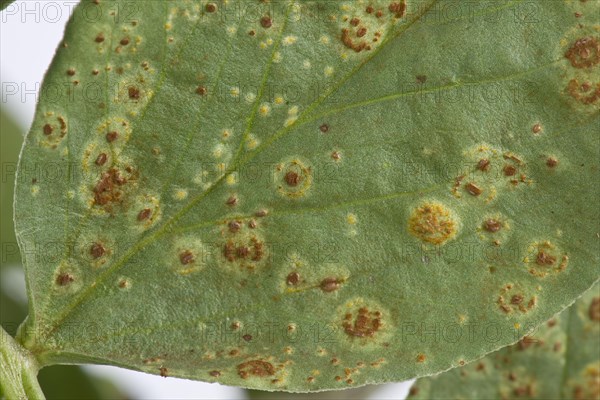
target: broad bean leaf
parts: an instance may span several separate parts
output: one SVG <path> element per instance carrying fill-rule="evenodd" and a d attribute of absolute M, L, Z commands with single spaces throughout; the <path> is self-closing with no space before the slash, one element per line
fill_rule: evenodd
<path fill-rule="evenodd" d="M 16 188 L 16 230 L 27 274 L 30 314 L 18 337 L 43 363 L 106 363 L 152 373 L 259 389 L 303 392 L 336 389 L 405 379 L 441 372 L 512 343 L 564 308 L 599 278 L 599 112 L 600 96 L 599 3 L 595 1 L 232 1 L 83 1 L 75 10 L 43 84 L 36 115 L 22 152 Z"/>
<path fill-rule="evenodd" d="M 517 344 L 503 349 L 469 365 L 432 377 L 419 379 L 411 389 L 409 399 L 572 399 L 579 400 L 600 398 L 600 287 L 596 285 L 569 308 L 537 329 L 535 333 L 524 337 Z"/>

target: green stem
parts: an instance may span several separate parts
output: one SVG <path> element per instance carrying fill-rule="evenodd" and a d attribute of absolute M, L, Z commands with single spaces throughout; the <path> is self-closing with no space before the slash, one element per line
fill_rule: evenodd
<path fill-rule="evenodd" d="M 44 395 L 37 380 L 37 374 L 39 370 L 39 365 L 30 352 L 18 344 L 5 330 L 0 327 L 0 397 L 12 400 L 30 400 L 45 399 Z"/>

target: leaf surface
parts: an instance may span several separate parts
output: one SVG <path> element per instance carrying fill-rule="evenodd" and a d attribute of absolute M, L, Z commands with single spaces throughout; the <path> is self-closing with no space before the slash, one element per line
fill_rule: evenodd
<path fill-rule="evenodd" d="M 465 6 L 450 1 L 366 2 L 108 2 L 84 2 L 76 9 L 44 83 L 36 117 L 23 149 L 17 185 L 16 229 L 27 274 L 31 312 L 20 339 L 44 363 L 92 362 L 113 364 L 147 372 L 267 390 L 314 391 L 401 380 L 442 371 L 509 344 L 562 309 L 598 279 L 598 182 L 599 67 L 597 2 L 519 1 L 472 2 Z"/>
<path fill-rule="evenodd" d="M 576 303 L 548 322 L 536 329 L 535 333 L 527 336 L 514 345 L 503 349 L 469 365 L 439 375 L 418 380 L 411 389 L 410 399 L 572 399 L 579 400 L 600 398 L 600 287 L 596 285 L 579 299 Z"/>

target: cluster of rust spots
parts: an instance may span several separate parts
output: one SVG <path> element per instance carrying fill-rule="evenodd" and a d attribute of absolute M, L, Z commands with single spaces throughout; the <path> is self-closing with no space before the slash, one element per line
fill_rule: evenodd
<path fill-rule="evenodd" d="M 102 174 L 100 179 L 95 186 L 93 190 L 94 196 L 94 204 L 102 206 L 111 203 L 116 203 L 122 200 L 123 193 L 120 188 L 127 183 L 127 179 L 121 176 L 120 171 L 115 168 L 112 168 Z"/>
<path fill-rule="evenodd" d="M 447 208 L 439 203 L 426 203 L 416 208 L 413 212 L 409 220 L 409 232 L 418 238 L 426 242 L 434 244 L 442 244 L 457 234 L 457 223 Z"/>
<path fill-rule="evenodd" d="M 91 245 L 90 250 L 90 255 L 95 259 L 97 259 L 103 256 L 106 252 L 106 250 L 102 243 L 96 242 Z"/>
<path fill-rule="evenodd" d="M 356 16 L 355 17 L 343 19 L 348 23 L 347 27 L 342 28 L 341 33 L 341 41 L 343 45 L 357 53 L 364 51 L 368 51 L 372 49 L 371 43 L 375 43 L 379 41 L 381 37 L 381 32 L 368 27 L 368 23 Z M 405 14 L 406 10 L 406 1 L 402 0 L 403 1 L 390 3 L 387 11 L 396 19 L 402 18 Z M 385 15 L 383 9 L 375 10 L 374 6 L 368 5 L 365 10 L 366 15 L 364 17 L 367 19 L 375 17 L 377 19 L 381 18 Z M 369 32 L 370 28 L 374 32 Z"/>
<path fill-rule="evenodd" d="M 565 270 L 569 260 L 568 256 L 564 254 L 561 256 L 559 252 L 552 243 L 548 241 L 546 241 L 539 243 L 535 243 L 531 246 L 535 249 L 534 259 L 532 260 L 529 256 L 527 260 L 530 267 L 529 271 L 533 276 L 544 277 L 552 271 L 557 272 L 561 272 Z"/>
<path fill-rule="evenodd" d="M 394 2 L 390 4 L 388 8 L 390 12 L 394 14 L 394 17 L 398 19 L 403 17 L 405 15 L 406 9 L 406 4 L 405 0 L 403 0 L 399 2 Z"/>
<path fill-rule="evenodd" d="M 346 334 L 352 337 L 366 338 L 374 336 L 382 327 L 382 313 L 378 311 L 371 311 L 366 307 L 359 308 L 356 317 L 351 313 L 347 313 L 344 318 L 342 325 Z"/>
<path fill-rule="evenodd" d="M 574 68 L 589 68 L 600 63 L 600 43 L 596 37 L 585 37 L 577 40 L 575 42 L 568 50 L 565 55 L 566 57 Z"/>
<path fill-rule="evenodd" d="M 595 84 L 588 81 L 585 81 L 581 84 L 578 79 L 571 79 L 568 84 L 567 91 L 571 97 L 585 105 L 594 104 L 600 97 L 600 82 Z"/>
<path fill-rule="evenodd" d="M 518 341 L 517 347 L 519 351 L 523 351 L 535 345 L 539 345 L 539 346 L 543 345 L 544 341 L 534 338 L 530 336 L 525 336 L 520 340 Z"/>
<path fill-rule="evenodd" d="M 60 286 L 66 286 L 73 282 L 74 278 L 71 274 L 63 272 L 58 275 L 56 279 L 56 284 Z"/>
<path fill-rule="evenodd" d="M 259 261 L 263 259 L 264 253 L 264 243 L 257 238 L 253 236 L 247 244 L 237 244 L 232 240 L 228 240 L 223 247 L 223 254 L 227 261 L 231 262 L 248 260 Z"/>
<path fill-rule="evenodd" d="M 600 297 L 596 297 L 592 299 L 592 300 L 589 307 L 588 314 L 590 319 L 597 322 L 600 322 Z"/>
<path fill-rule="evenodd" d="M 600 398 L 600 372 L 599 363 L 594 363 L 596 364 L 588 365 L 585 369 L 581 374 L 585 384 L 578 384 L 574 387 L 573 392 L 573 400 L 583 400 L 596 399 Z"/>
<path fill-rule="evenodd" d="M 333 277 L 327 277 L 321 281 L 319 286 L 322 291 L 327 293 L 336 291 L 340 288 L 342 283 L 343 283 L 343 280 Z"/>
<path fill-rule="evenodd" d="M 483 229 L 487 231 L 487 232 L 494 233 L 499 231 L 503 226 L 503 224 L 499 221 L 498 220 L 493 218 L 489 218 L 484 221 L 483 225 Z"/>
<path fill-rule="evenodd" d="M 535 392 L 532 385 L 530 384 L 525 384 L 527 385 L 520 386 L 513 389 L 513 392 L 514 396 L 519 397 L 532 398 L 535 396 Z"/>
<path fill-rule="evenodd" d="M 196 258 L 194 254 L 189 250 L 185 250 L 179 254 L 179 259 L 181 264 L 184 265 L 188 265 L 194 262 Z"/>
<path fill-rule="evenodd" d="M 246 379 L 251 376 L 256 377 L 266 377 L 275 375 L 275 370 L 274 366 L 270 363 L 266 361 L 260 360 L 252 360 L 240 364 L 237 366 L 238 374 L 242 379 Z"/>
<path fill-rule="evenodd" d="M 510 178 L 510 183 L 516 186 L 520 183 L 524 183 L 528 180 L 526 176 L 522 171 L 521 173 L 521 168 L 524 164 L 522 160 L 519 157 L 509 152 L 502 155 L 506 163 L 503 167 L 502 171 L 506 177 Z"/>
<path fill-rule="evenodd" d="M 58 127 L 56 127 L 53 125 L 49 123 L 44 124 L 42 127 L 42 133 L 47 137 L 52 137 L 54 132 L 56 128 L 59 128 L 60 135 L 59 135 L 58 139 L 62 138 L 63 137 L 67 134 L 67 126 L 66 121 L 62 116 L 58 116 L 57 119 L 58 123 Z M 55 148 L 57 144 L 55 144 L 51 147 Z"/>
<path fill-rule="evenodd" d="M 512 284 L 506 284 L 501 290 L 497 302 L 500 310 L 507 314 L 509 314 L 515 311 L 519 311 L 522 313 L 526 313 L 532 309 L 537 305 L 537 300 L 535 296 L 531 296 L 528 300 L 522 292 L 510 294 L 514 292 Z"/>

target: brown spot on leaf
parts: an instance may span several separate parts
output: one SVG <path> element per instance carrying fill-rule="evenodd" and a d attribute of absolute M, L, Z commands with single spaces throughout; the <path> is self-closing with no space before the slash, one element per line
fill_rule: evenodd
<path fill-rule="evenodd" d="M 228 224 L 229 231 L 233 233 L 236 233 L 240 231 L 241 227 L 241 223 L 238 221 L 230 221 Z"/>
<path fill-rule="evenodd" d="M 91 255 L 94 259 L 98 259 L 104 255 L 106 251 L 104 247 L 101 243 L 93 243 L 90 249 L 90 253 Z"/>
<path fill-rule="evenodd" d="M 272 25 L 272 21 L 270 17 L 268 16 L 264 16 L 260 19 L 260 23 L 263 28 L 267 29 L 271 27 Z"/>
<path fill-rule="evenodd" d="M 73 68 L 71 68 L 67 70 L 67 75 L 70 76 L 74 76 L 76 72 Z"/>
<path fill-rule="evenodd" d="M 400 1 L 402 2 L 395 2 L 390 4 L 389 7 L 389 11 L 394 14 L 394 18 L 399 18 L 403 17 L 406 10 L 406 5 L 405 0 Z"/>
<path fill-rule="evenodd" d="M 111 202 L 117 202 L 121 200 L 122 193 L 119 187 L 125 184 L 127 181 L 122 177 L 117 169 L 113 168 L 103 174 L 93 190 L 95 204 L 100 205 L 105 205 Z"/>
<path fill-rule="evenodd" d="M 250 376 L 259 377 L 265 377 L 274 375 L 275 369 L 271 363 L 261 360 L 252 360 L 240 364 L 237 366 L 238 374 L 242 379 L 246 379 Z"/>
<path fill-rule="evenodd" d="M 237 197 L 232 195 L 226 201 L 226 205 L 230 206 L 234 206 L 237 205 L 238 201 L 238 199 Z"/>
<path fill-rule="evenodd" d="M 217 9 L 217 7 L 215 3 L 208 3 L 205 7 L 206 12 L 210 13 L 214 13 Z"/>
<path fill-rule="evenodd" d="M 337 278 L 333 277 L 328 277 L 324 279 L 320 282 L 320 287 L 323 292 L 331 292 L 335 291 L 340 288 L 341 282 Z"/>
<path fill-rule="evenodd" d="M 343 44 L 347 47 L 353 50 L 358 53 L 366 49 L 368 50 L 366 41 L 362 41 L 359 43 L 355 43 L 352 38 L 349 29 L 344 28 L 343 30 L 342 28 L 342 34 L 341 39 Z"/>
<path fill-rule="evenodd" d="M 252 340 L 252 336 L 250 334 L 246 334 L 241 337 L 247 342 L 250 342 Z"/>
<path fill-rule="evenodd" d="M 216 370 L 214 370 L 209 372 L 209 375 L 213 377 L 219 377 L 221 376 L 221 372 Z"/>
<path fill-rule="evenodd" d="M 542 130 L 542 126 L 538 123 L 534 125 L 533 124 L 532 131 L 535 134 L 539 134 Z"/>
<path fill-rule="evenodd" d="M 195 257 L 193 253 L 191 251 L 187 250 L 183 251 L 185 252 L 180 253 L 179 258 L 182 265 L 187 265 L 192 263 L 195 261 Z"/>
<path fill-rule="evenodd" d="M 128 89 L 128 95 L 130 99 L 135 100 L 139 99 L 140 97 L 140 91 L 138 88 L 131 86 Z"/>
<path fill-rule="evenodd" d="M 322 133 L 327 133 L 329 130 L 329 125 L 325 123 L 323 123 L 319 128 Z"/>
<path fill-rule="evenodd" d="M 285 182 L 290 186 L 295 187 L 301 182 L 302 178 L 297 172 L 293 171 L 289 171 L 285 174 L 284 178 Z"/>
<path fill-rule="evenodd" d="M 502 223 L 495 219 L 488 219 L 484 222 L 483 226 L 486 231 L 491 232 L 493 233 L 499 231 L 502 227 Z"/>
<path fill-rule="evenodd" d="M 100 153 L 97 157 L 95 161 L 95 164 L 99 166 L 103 166 L 107 161 L 108 157 L 106 153 Z"/>
<path fill-rule="evenodd" d="M 514 176 L 517 172 L 516 168 L 514 166 L 510 165 L 505 165 L 503 169 L 504 175 L 507 176 Z"/>
<path fill-rule="evenodd" d="M 540 250 L 537 255 L 536 258 L 536 264 L 542 266 L 549 265 L 547 266 L 553 265 L 556 261 L 556 257 L 552 255 L 549 254 L 543 250 Z"/>
<path fill-rule="evenodd" d="M 421 363 L 425 362 L 426 358 L 427 357 L 423 354 L 421 354 L 417 355 L 417 359 L 416 357 L 417 362 Z"/>
<path fill-rule="evenodd" d="M 556 158 L 552 157 L 548 157 L 546 161 L 546 166 L 550 168 L 554 168 L 558 165 L 558 161 Z"/>
<path fill-rule="evenodd" d="M 472 195 L 474 196 L 478 196 L 483 192 L 481 188 L 476 185 L 476 184 L 471 182 L 465 185 L 465 189 Z"/>
<path fill-rule="evenodd" d="M 289 273 L 286 279 L 287 286 L 288 285 L 293 286 L 298 284 L 300 280 L 300 276 L 298 272 L 293 272 Z"/>
<path fill-rule="evenodd" d="M 585 37 L 577 40 L 568 50 L 565 55 L 565 56 L 570 62 L 573 67 L 578 68 L 588 68 L 597 65 L 600 61 L 600 43 L 597 38 L 591 37 Z"/>
<path fill-rule="evenodd" d="M 196 88 L 196 93 L 199 95 L 203 96 L 207 94 L 207 89 L 206 87 L 201 85 L 202 86 L 198 86 L 197 90 Z"/>
<path fill-rule="evenodd" d="M 53 127 L 49 124 L 45 124 L 43 127 L 43 131 L 44 135 L 48 136 L 52 134 L 53 130 Z"/>
<path fill-rule="evenodd" d="M 164 378 L 168 377 L 168 369 L 166 367 L 162 367 L 162 365 L 159 369 L 160 375 L 162 377 L 166 377 Z"/>
<path fill-rule="evenodd" d="M 118 137 L 118 132 L 114 131 L 113 131 L 106 133 L 106 140 L 110 143 L 115 141 Z"/>
<path fill-rule="evenodd" d="M 95 41 L 95 42 L 100 43 L 102 43 L 105 39 L 104 34 L 102 33 L 100 33 L 96 36 Z"/>
<path fill-rule="evenodd" d="M 148 219 L 151 215 L 151 209 L 147 208 L 144 209 L 143 209 L 138 213 L 137 220 L 139 221 L 143 221 Z"/>
<path fill-rule="evenodd" d="M 592 104 L 596 102 L 600 97 L 600 82 L 595 85 L 590 82 L 586 81 L 580 84 L 577 79 L 573 79 L 569 81 L 567 88 L 568 93 L 575 99 L 585 105 Z"/>
<path fill-rule="evenodd" d="M 73 282 L 74 278 L 71 274 L 67 273 L 61 273 L 57 276 L 56 280 L 56 284 L 60 286 L 65 286 Z"/>

